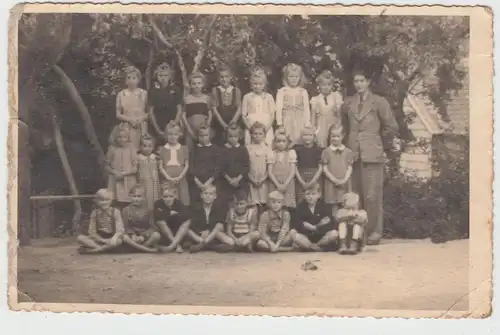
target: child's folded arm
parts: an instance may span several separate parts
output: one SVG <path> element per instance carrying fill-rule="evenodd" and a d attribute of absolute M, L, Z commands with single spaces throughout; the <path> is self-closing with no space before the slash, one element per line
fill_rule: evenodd
<path fill-rule="evenodd" d="M 307 230 L 310 231 L 314 231 L 316 230 L 316 226 L 315 226 L 308 222 L 304 221 L 305 222 L 302 222 L 303 227 Z"/>
<path fill-rule="evenodd" d="M 284 241 L 285 237 L 286 237 L 290 230 L 290 219 L 291 219 L 290 215 L 288 211 L 285 211 L 283 214 L 283 223 L 278 236 L 278 240 L 276 244 L 278 247 L 281 246 Z"/>
<path fill-rule="evenodd" d="M 335 215 L 337 222 L 343 222 L 349 220 L 350 214 L 349 216 L 348 210 L 340 208 Z"/>

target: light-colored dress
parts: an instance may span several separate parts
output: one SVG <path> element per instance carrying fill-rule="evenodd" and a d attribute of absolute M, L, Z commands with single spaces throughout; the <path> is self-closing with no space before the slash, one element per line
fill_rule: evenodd
<path fill-rule="evenodd" d="M 249 177 L 253 180 L 261 180 L 267 173 L 267 165 L 272 161 L 273 157 L 273 153 L 271 148 L 267 144 L 263 143 L 261 144 L 250 144 L 246 147 L 249 153 L 250 162 Z M 268 184 L 265 180 L 260 187 L 256 187 L 250 182 L 250 200 L 253 205 L 258 204 L 262 205 L 266 205 L 267 201 L 268 191 Z"/>
<path fill-rule="evenodd" d="M 339 147 L 330 146 L 324 149 L 322 153 L 321 163 L 326 166 L 329 172 L 337 179 L 342 179 L 345 177 L 348 167 L 353 165 L 354 159 L 354 153 L 348 148 L 341 144 Z M 351 179 L 342 185 L 334 185 L 325 175 L 324 180 L 324 201 L 329 204 L 338 204 L 343 202 L 343 197 L 346 192 L 350 191 L 351 185 Z"/>
<path fill-rule="evenodd" d="M 278 182 L 283 183 L 286 181 L 293 169 L 293 166 L 297 164 L 297 156 L 295 150 L 291 149 L 286 151 L 274 151 L 273 158 L 270 163 L 273 169 L 273 173 Z M 284 206 L 295 208 L 296 206 L 296 201 L 295 184 L 294 179 L 289 183 L 285 192 L 283 192 L 284 198 Z M 276 185 L 271 181 L 269 181 L 270 188 L 269 191 L 277 190 Z"/>
<path fill-rule="evenodd" d="M 168 175 L 174 178 L 180 176 L 185 167 L 188 163 L 189 155 L 187 147 L 178 143 L 175 145 L 171 145 L 167 142 L 160 150 L 161 164 Z M 179 200 L 185 205 L 189 205 L 190 201 L 187 179 L 183 178 L 177 184 L 167 180 L 163 180 L 162 187 L 173 186 L 177 188 Z"/>
<path fill-rule="evenodd" d="M 135 147 L 130 144 L 122 147 L 110 146 L 106 155 L 109 166 L 114 170 L 120 172 L 133 172 L 137 170 L 137 155 Z M 130 197 L 129 193 L 131 189 L 136 183 L 136 173 L 117 180 L 113 175 L 109 175 L 108 184 L 108 188 L 113 192 L 115 200 L 122 202 L 130 202 Z"/>
<path fill-rule="evenodd" d="M 133 91 L 126 89 L 119 92 L 116 99 L 116 105 L 117 113 L 129 117 L 136 118 L 141 117 L 146 115 L 147 91 L 140 88 L 138 88 Z M 133 127 L 129 122 L 123 122 L 130 131 L 130 140 L 136 149 L 139 149 L 141 136 L 147 133 L 147 118 L 138 127 Z"/>
<path fill-rule="evenodd" d="M 292 140 L 292 144 L 300 143 L 301 136 L 301 132 L 306 125 L 310 124 L 311 118 L 311 114 L 309 104 L 309 99 L 307 91 L 301 87 L 294 87 L 284 86 L 278 90 L 276 98 L 276 120 L 279 125 L 283 125 Z"/>
<path fill-rule="evenodd" d="M 273 131 L 272 127 L 274 120 L 276 107 L 275 102 L 271 94 L 265 92 L 258 94 L 250 92 L 244 95 L 241 107 L 242 117 L 245 121 L 251 125 L 256 122 L 259 122 L 265 125 L 268 130 L 265 138 L 265 142 L 268 146 L 272 146 L 273 138 Z M 251 137 L 249 129 L 245 129 L 245 144 L 248 145 L 251 143 Z"/>
<path fill-rule="evenodd" d="M 138 158 L 138 178 L 141 185 L 145 190 L 145 199 L 148 209 L 152 210 L 154 206 L 154 202 L 160 198 L 160 192 L 159 169 L 158 171 L 159 163 L 158 158 L 155 154 L 151 154 L 149 157 L 139 153 Z"/>
<path fill-rule="evenodd" d="M 316 128 L 317 132 L 316 137 L 318 145 L 323 148 L 328 147 L 329 128 L 334 124 L 339 124 L 341 121 L 340 109 L 343 102 L 342 95 L 337 91 L 335 91 L 326 96 L 322 94 L 316 96 L 311 99 L 311 111 L 314 122 L 313 126 Z"/>

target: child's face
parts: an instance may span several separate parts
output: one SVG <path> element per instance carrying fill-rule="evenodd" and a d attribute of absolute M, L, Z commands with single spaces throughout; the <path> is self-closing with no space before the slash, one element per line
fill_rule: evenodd
<path fill-rule="evenodd" d="M 314 141 L 314 134 L 308 132 L 304 132 L 301 137 L 303 142 L 305 145 L 309 145 L 313 143 Z"/>
<path fill-rule="evenodd" d="M 293 87 L 297 87 L 300 81 L 300 73 L 294 72 L 290 72 L 287 76 L 287 82 L 289 86 Z"/>
<path fill-rule="evenodd" d="M 103 209 L 107 209 L 111 206 L 112 200 L 113 199 L 107 198 L 97 198 L 95 201 L 95 202 L 99 207 Z"/>
<path fill-rule="evenodd" d="M 143 196 L 142 192 L 136 192 L 131 195 L 131 201 L 133 205 L 137 206 L 142 205 L 144 197 Z"/>
<path fill-rule="evenodd" d="M 282 137 L 277 137 L 275 140 L 275 146 L 278 151 L 283 151 L 287 149 L 287 146 L 288 142 L 286 138 L 281 136 Z"/>
<path fill-rule="evenodd" d="M 254 129 L 251 135 L 253 143 L 259 144 L 262 143 L 262 142 L 264 138 L 264 130 L 261 128 L 258 128 Z"/>
<path fill-rule="evenodd" d="M 227 136 L 227 141 L 231 146 L 235 146 L 237 145 L 239 141 L 239 136 L 238 138 L 237 134 L 229 133 Z"/>
<path fill-rule="evenodd" d="M 141 153 L 146 156 L 150 156 L 154 149 L 153 141 L 149 140 L 144 140 L 146 141 L 142 141 L 141 146 Z"/>
<path fill-rule="evenodd" d="M 281 210 L 283 206 L 283 200 L 279 199 L 271 199 L 269 204 L 271 209 L 273 212 L 277 212 Z"/>
<path fill-rule="evenodd" d="M 343 136 L 341 131 L 332 131 L 330 134 L 330 144 L 337 146 L 341 145 L 342 143 Z"/>
<path fill-rule="evenodd" d="M 230 73 L 227 71 L 222 71 L 221 73 L 220 71 L 219 79 L 221 86 L 226 87 L 227 87 L 230 85 L 232 77 Z"/>
<path fill-rule="evenodd" d="M 169 85 L 171 79 L 168 73 L 166 72 L 161 72 L 163 73 L 158 73 L 157 78 L 157 80 L 160 85 L 160 86 L 165 87 Z"/>
<path fill-rule="evenodd" d="M 236 202 L 235 206 L 235 210 L 236 212 L 241 214 L 245 212 L 247 210 L 248 206 L 248 202 L 245 200 L 240 200 Z"/>
<path fill-rule="evenodd" d="M 265 80 L 262 78 L 253 78 L 251 83 L 252 89 L 254 93 L 260 93 L 264 91 L 265 85 Z"/>
<path fill-rule="evenodd" d="M 356 201 L 352 201 L 351 199 L 348 199 L 344 200 L 343 206 L 345 209 L 356 210 L 358 209 L 358 202 Z"/>
<path fill-rule="evenodd" d="M 201 196 L 202 202 L 207 205 L 211 204 L 215 201 L 216 197 L 216 191 L 213 189 L 212 188 L 202 191 Z"/>
<path fill-rule="evenodd" d="M 198 134 L 198 142 L 203 145 L 206 145 L 210 144 L 210 136 L 208 132 L 202 132 Z"/>
<path fill-rule="evenodd" d="M 128 133 L 125 131 L 120 131 L 117 136 L 116 142 L 118 146 L 125 146 L 128 141 Z"/>
<path fill-rule="evenodd" d="M 330 81 L 321 80 L 319 84 L 319 89 L 321 93 L 322 94 L 326 96 L 330 94 L 333 90 L 333 83 Z"/>
<path fill-rule="evenodd" d="M 179 139 L 179 134 L 177 130 L 178 129 L 171 129 L 166 131 L 166 139 L 169 144 L 177 144 Z"/>
<path fill-rule="evenodd" d="M 126 83 L 127 87 L 131 88 L 135 88 L 138 86 L 139 82 L 139 78 L 136 74 L 130 73 L 132 74 L 127 74 L 126 79 Z"/>
<path fill-rule="evenodd" d="M 368 89 L 370 82 L 365 76 L 361 75 L 355 75 L 354 78 L 354 86 L 357 92 L 360 93 L 364 93 Z"/>
<path fill-rule="evenodd" d="M 167 192 L 165 192 L 162 197 L 163 200 L 166 205 L 170 207 L 172 206 L 175 200 L 176 196 L 175 197 L 175 192 L 171 191 Z"/>
<path fill-rule="evenodd" d="M 310 205 L 316 204 L 316 203 L 320 197 L 320 192 L 316 189 L 310 189 L 305 191 L 305 198 L 306 202 Z"/>
<path fill-rule="evenodd" d="M 200 78 L 192 78 L 190 82 L 191 92 L 197 94 L 198 94 L 202 93 L 203 87 L 203 80 Z"/>

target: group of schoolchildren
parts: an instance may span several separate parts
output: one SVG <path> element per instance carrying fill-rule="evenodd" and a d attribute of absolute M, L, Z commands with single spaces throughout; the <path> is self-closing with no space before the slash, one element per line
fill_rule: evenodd
<path fill-rule="evenodd" d="M 250 76 L 251 91 L 243 96 L 238 88 L 232 85 L 232 71 L 226 67 L 219 70 L 219 83 L 209 95 L 205 93 L 205 76 L 199 72 L 189 75 L 189 94 L 180 95 L 172 83 L 172 73 L 169 65 L 161 64 L 154 73 L 155 85 L 148 92 L 138 87 L 142 76 L 135 67 L 125 68 L 126 88 L 117 94 L 116 109 L 118 123 L 111 132 L 107 154 L 109 181 L 107 188 L 98 190 L 95 197 L 96 207 L 90 217 L 88 235 L 78 235 L 81 253 L 100 253 L 125 246 L 144 252 L 197 252 L 202 250 L 231 251 L 264 251 L 273 252 L 294 250 L 313 251 L 337 250 L 343 254 L 355 254 L 362 250 L 364 228 L 367 222 L 366 212 L 359 208 L 359 196 L 351 191 L 352 165 L 356 158 L 352 151 L 344 145 L 340 111 L 343 97 L 334 88 L 334 77 L 330 71 L 323 71 L 316 79 L 320 93 L 311 99 L 303 87 L 304 73 L 298 64 L 287 64 L 283 70 L 283 87 L 279 89 L 275 98 L 266 91 L 267 77 L 263 69 L 255 67 Z"/>

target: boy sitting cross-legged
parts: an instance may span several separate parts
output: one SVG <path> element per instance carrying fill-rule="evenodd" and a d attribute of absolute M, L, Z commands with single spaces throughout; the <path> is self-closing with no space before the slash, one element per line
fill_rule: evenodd
<path fill-rule="evenodd" d="M 121 215 L 119 210 L 111 206 L 113 199 L 113 193 L 107 189 L 101 189 L 96 192 L 94 201 L 98 207 L 91 213 L 88 231 L 88 236 L 84 235 L 78 235 L 77 240 L 80 245 L 79 253 L 101 253 L 112 250 L 123 244 L 123 238 L 125 231 Z"/>
<path fill-rule="evenodd" d="M 233 240 L 235 247 L 234 249 L 238 251 L 245 250 L 252 252 L 254 243 L 259 239 L 260 234 L 257 228 L 258 224 L 257 209 L 249 206 L 248 193 L 245 189 L 239 189 L 234 196 L 234 206 L 228 211 L 226 219 L 227 229 L 228 236 Z"/>
<path fill-rule="evenodd" d="M 191 224 L 188 233 L 189 238 L 197 244 L 190 247 L 190 252 L 198 252 L 213 246 L 217 250 L 226 250 L 223 246 L 215 246 L 213 242 L 217 241 L 221 242 L 228 247 L 227 250 L 234 246 L 234 240 L 225 233 L 225 228 L 224 224 L 227 212 L 227 205 L 216 201 L 217 197 L 217 188 L 210 184 L 201 189 L 201 203 L 195 203 L 191 209 Z"/>
<path fill-rule="evenodd" d="M 364 228 L 367 222 L 367 212 L 359 208 L 359 195 L 351 192 L 344 195 L 343 207 L 336 212 L 335 216 L 339 226 L 339 232 L 340 244 L 339 253 L 344 254 L 357 254 L 362 249 L 362 240 L 364 232 Z"/>
<path fill-rule="evenodd" d="M 262 251 L 278 252 L 279 251 L 288 251 L 292 250 L 291 245 L 296 233 L 295 231 L 290 231 L 290 223 L 291 217 L 289 211 L 284 208 L 284 197 L 282 193 L 278 191 L 271 191 L 268 196 L 269 209 L 263 212 L 259 221 L 259 226 L 260 238 L 257 243 L 258 249 Z"/>
<path fill-rule="evenodd" d="M 312 186 L 305 190 L 305 196 L 297 208 L 295 219 L 295 227 L 297 231 L 294 238 L 294 242 L 302 249 L 309 251 L 314 251 L 331 250 L 337 245 L 338 233 L 335 229 L 336 228 L 332 218 L 332 206 L 327 204 L 321 198 L 320 185 L 315 182 Z"/>
<path fill-rule="evenodd" d="M 188 210 L 177 197 L 177 190 L 174 186 L 164 188 L 162 198 L 154 203 L 154 218 L 155 222 L 163 241 L 165 241 L 170 244 L 167 246 L 159 246 L 159 250 L 163 252 L 173 252 L 171 251 L 184 252 L 181 245 L 188 232 L 190 224 L 190 216 Z"/>

